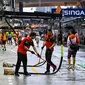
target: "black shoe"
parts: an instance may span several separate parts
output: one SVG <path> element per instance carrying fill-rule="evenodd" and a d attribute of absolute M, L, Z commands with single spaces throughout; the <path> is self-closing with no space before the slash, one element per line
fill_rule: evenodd
<path fill-rule="evenodd" d="M 53 72 L 58 68 L 55 68 L 57 67 L 53 68 Z"/>
<path fill-rule="evenodd" d="M 15 73 L 15 76 L 19 76 L 19 74 L 17 73 Z"/>
<path fill-rule="evenodd" d="M 27 72 L 25 73 L 24 74 L 24 75 L 29 76 L 31 76 L 31 74 Z"/>
<path fill-rule="evenodd" d="M 51 72 L 49 71 L 45 71 L 45 74 L 49 74 Z"/>

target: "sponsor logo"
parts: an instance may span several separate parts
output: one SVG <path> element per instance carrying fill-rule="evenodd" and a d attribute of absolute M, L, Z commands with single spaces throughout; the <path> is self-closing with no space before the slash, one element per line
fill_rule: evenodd
<path fill-rule="evenodd" d="M 53 14 L 61 14 L 62 9 L 59 5 L 57 8 L 54 8 L 51 10 Z"/>
<path fill-rule="evenodd" d="M 62 15 L 66 17 L 85 17 L 85 9 L 78 8 L 74 9 L 76 8 L 72 9 L 68 8 L 70 9 L 62 9 Z"/>
<path fill-rule="evenodd" d="M 71 8 L 61 9 L 61 7 L 57 7 L 56 9 L 52 9 L 52 13 L 61 14 L 63 15 L 61 16 L 68 17 L 85 17 L 85 9 L 83 8 Z"/>

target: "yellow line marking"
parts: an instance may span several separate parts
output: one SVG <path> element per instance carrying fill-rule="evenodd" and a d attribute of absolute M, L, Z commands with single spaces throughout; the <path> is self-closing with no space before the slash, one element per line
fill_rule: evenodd
<path fill-rule="evenodd" d="M 35 69 L 33 68 L 35 67 L 31 67 L 31 69 L 36 73 L 40 73 Z M 41 74 L 36 74 L 39 75 Z"/>

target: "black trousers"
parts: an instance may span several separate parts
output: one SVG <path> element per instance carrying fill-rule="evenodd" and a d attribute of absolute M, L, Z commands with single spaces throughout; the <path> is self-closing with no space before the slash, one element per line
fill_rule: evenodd
<path fill-rule="evenodd" d="M 45 58 L 46 56 L 46 61 L 48 62 L 46 67 L 46 71 L 50 72 L 50 65 L 54 67 L 52 68 L 56 68 L 56 67 L 51 60 L 52 57 L 52 53 L 53 51 L 49 49 L 46 49 Z"/>
<path fill-rule="evenodd" d="M 25 74 L 27 71 L 27 55 L 25 55 L 21 53 L 18 52 L 17 55 L 18 56 L 16 65 L 15 72 L 15 73 L 19 73 L 18 72 L 22 61 L 23 65 L 23 69 Z"/>

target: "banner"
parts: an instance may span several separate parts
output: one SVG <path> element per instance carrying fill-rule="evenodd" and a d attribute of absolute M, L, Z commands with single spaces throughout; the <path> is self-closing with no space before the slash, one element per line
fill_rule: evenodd
<path fill-rule="evenodd" d="M 67 9 L 62 9 L 60 13 L 61 14 L 62 12 L 62 16 L 67 17 L 85 17 L 85 8 L 65 8 Z M 56 8 L 55 8 L 51 10 L 52 13 L 56 13 L 57 15 L 56 10 Z"/>
<path fill-rule="evenodd" d="M 66 8 L 68 9 L 62 9 L 62 15 L 65 17 L 85 17 L 85 9 L 83 8 L 73 8 L 75 9 L 71 8 Z"/>

